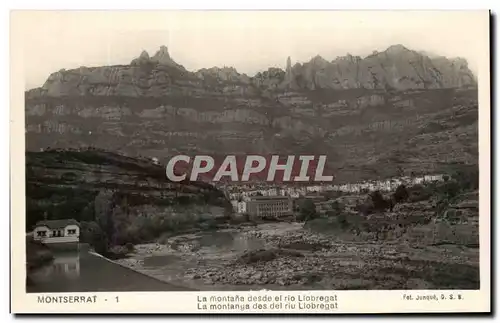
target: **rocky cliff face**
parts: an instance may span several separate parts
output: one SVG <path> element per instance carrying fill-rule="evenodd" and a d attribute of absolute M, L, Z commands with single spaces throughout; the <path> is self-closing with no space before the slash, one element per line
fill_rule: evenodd
<path fill-rule="evenodd" d="M 449 161 L 468 162 L 477 158 L 477 151 L 458 155 L 449 149 L 450 131 L 465 134 L 470 142 L 460 141 L 459 149 L 470 143 L 477 146 L 477 99 L 476 82 L 464 59 L 433 58 L 398 45 L 364 58 L 349 55 L 330 61 L 318 56 L 305 63 L 293 63 L 291 58 L 287 59 L 285 70 L 274 67 L 250 77 L 231 67 L 215 67 L 192 72 L 175 62 L 164 46 L 152 58 L 145 51 L 129 65 L 118 66 L 88 67 L 52 73 L 42 87 L 26 92 L 26 145 L 28 150 L 37 150 L 48 147 L 71 147 L 92 146 L 120 151 L 130 154 L 157 157 L 161 160 L 178 153 L 228 153 L 327 154 L 333 166 L 345 170 L 349 168 L 357 175 L 374 176 L 373 165 L 397 151 L 399 155 L 412 154 L 413 161 L 426 157 L 432 163 L 441 162 L 444 157 Z M 420 156 L 419 150 L 407 143 L 416 141 L 430 123 L 439 124 L 442 146 L 436 149 L 436 154 Z M 372 170 L 361 170 L 360 160 L 365 166 Z"/>
<path fill-rule="evenodd" d="M 363 59 L 358 56 L 347 55 L 330 61 L 318 56 L 303 64 L 297 63 L 292 67 L 291 58 L 288 57 L 285 71 L 278 68 L 272 68 L 253 77 L 241 74 L 231 67 L 203 69 L 196 72 L 189 72 L 170 57 L 167 47 L 163 46 L 152 58 L 145 50 L 127 66 L 112 66 L 92 68 L 83 67 L 71 71 L 62 70 L 51 75 L 41 89 L 31 91 L 32 95 L 60 96 L 83 95 L 101 95 L 146 96 L 157 97 L 176 93 L 175 88 L 183 94 L 193 94 L 206 92 L 207 84 L 228 90 L 231 86 L 241 88 L 243 92 L 256 88 L 263 90 L 289 89 L 296 90 L 337 89 L 375 89 L 383 90 L 392 89 L 399 90 L 422 89 L 457 88 L 476 85 L 476 81 L 465 60 L 460 58 L 450 59 L 443 57 L 430 58 L 421 53 L 408 49 L 401 45 L 395 45 L 380 53 L 376 52 Z"/>
<path fill-rule="evenodd" d="M 200 204 L 222 207 L 231 207 L 223 193 L 209 184 L 198 182 L 186 182 L 174 183 L 167 180 L 164 167 L 154 164 L 151 160 L 127 157 L 117 154 L 99 150 L 91 149 L 82 151 L 68 150 L 54 150 L 42 152 L 27 152 L 26 157 L 26 183 L 27 229 L 30 230 L 37 221 L 43 220 L 45 213 L 52 219 L 65 218 L 71 218 L 81 221 L 94 221 L 97 216 L 94 205 L 97 196 L 102 192 L 119 192 L 119 201 L 126 200 L 129 208 L 138 208 L 145 206 L 162 208 Z"/>

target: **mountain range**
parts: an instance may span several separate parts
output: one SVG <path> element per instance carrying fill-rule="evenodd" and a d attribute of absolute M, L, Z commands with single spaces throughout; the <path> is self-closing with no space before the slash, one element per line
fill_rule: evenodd
<path fill-rule="evenodd" d="M 130 155 L 156 157 L 162 162 L 172 155 L 201 153 L 208 154 L 320 154 L 328 156 L 329 166 L 336 170 L 337 182 L 393 176 L 401 170 L 417 173 L 439 172 L 449 163 L 477 163 L 477 125 L 478 117 L 476 76 L 469 70 L 466 59 L 458 58 L 451 59 L 408 49 L 401 45 L 394 45 L 381 52 L 375 52 L 364 58 L 348 54 L 330 61 L 318 55 L 304 63 L 293 63 L 288 57 L 285 70 L 273 67 L 249 77 L 232 67 L 213 67 L 190 72 L 171 57 L 164 45 L 152 56 L 144 51 L 128 65 L 89 67 L 59 71 L 50 75 L 43 86 L 25 92 L 26 149 L 33 151 L 48 148 L 66 148 L 93 147 L 117 151 Z"/>

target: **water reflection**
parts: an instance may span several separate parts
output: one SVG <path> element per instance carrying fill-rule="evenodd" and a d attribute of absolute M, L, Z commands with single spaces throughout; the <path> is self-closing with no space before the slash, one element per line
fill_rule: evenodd
<path fill-rule="evenodd" d="M 77 280 L 80 276 L 80 254 L 77 252 L 70 253 L 57 253 L 54 255 L 54 259 L 51 264 L 47 265 L 32 273 L 31 275 L 34 280 L 42 282 L 43 281 L 51 281 L 55 279 L 64 280 Z"/>
<path fill-rule="evenodd" d="M 262 248 L 264 244 L 262 240 L 256 238 L 244 236 L 238 233 L 226 232 L 210 232 L 201 234 L 197 240 L 201 247 L 208 247 L 238 251 L 243 251 Z"/>
<path fill-rule="evenodd" d="M 26 289 L 28 293 L 85 292 L 110 291 L 132 291 L 185 290 L 185 287 L 172 286 L 116 264 L 99 256 L 85 252 L 73 253 L 56 254 L 52 263 L 28 273 Z"/>

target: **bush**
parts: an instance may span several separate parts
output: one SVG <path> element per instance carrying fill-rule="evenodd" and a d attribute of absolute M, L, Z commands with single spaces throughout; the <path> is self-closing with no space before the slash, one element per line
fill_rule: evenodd
<path fill-rule="evenodd" d="M 334 200 L 331 205 L 332 211 L 337 212 L 335 213 L 339 213 L 341 212 L 345 209 L 345 205 L 340 202 L 338 200 Z"/>
<path fill-rule="evenodd" d="M 133 244 L 129 242 L 129 244 L 128 242 L 125 246 L 127 250 L 129 253 L 133 252 L 135 248 Z"/>
<path fill-rule="evenodd" d="M 393 204 L 391 200 L 385 200 L 380 191 L 376 191 L 372 193 L 371 192 L 370 197 L 372 201 L 374 210 L 377 211 L 384 211 L 390 208 L 392 212 Z"/>
<path fill-rule="evenodd" d="M 88 244 L 92 246 L 97 253 L 103 254 L 108 251 L 108 238 L 101 228 L 97 223 L 92 221 L 93 222 L 81 222 L 81 226 L 80 241 Z"/>
<path fill-rule="evenodd" d="M 337 217 L 337 222 L 339 225 L 341 229 L 345 229 L 349 227 L 350 224 L 349 224 L 347 216 L 345 213 L 340 213 Z"/>
<path fill-rule="evenodd" d="M 446 199 L 441 199 L 437 201 L 435 209 L 435 214 L 437 218 L 442 217 L 443 214 L 447 209 L 450 205 L 450 204 L 449 200 L 445 198 Z"/>
<path fill-rule="evenodd" d="M 408 193 L 409 195 L 408 200 L 413 203 L 414 202 L 418 202 L 427 200 L 432 197 L 432 196 L 435 192 L 435 184 L 429 184 L 425 186 L 418 184 L 413 186 L 408 189 Z"/>
<path fill-rule="evenodd" d="M 460 165 L 449 173 L 450 178 L 458 183 L 460 187 L 464 190 L 475 190 L 479 188 L 479 167 L 476 165 Z"/>
<path fill-rule="evenodd" d="M 436 189 L 438 194 L 442 198 L 451 199 L 457 196 L 461 191 L 461 186 L 457 181 L 453 180 L 452 181 L 448 181 L 440 184 L 441 185 L 437 185 Z"/>
<path fill-rule="evenodd" d="M 299 216 L 296 218 L 299 220 L 306 221 L 314 219 L 318 217 L 319 217 L 319 215 L 316 211 L 316 207 L 313 201 L 307 199 L 304 201 L 299 206 Z"/>
<path fill-rule="evenodd" d="M 399 203 L 404 201 L 408 199 L 409 197 L 409 193 L 405 185 L 401 184 L 396 189 L 396 190 L 393 195 L 393 198 L 396 203 Z"/>

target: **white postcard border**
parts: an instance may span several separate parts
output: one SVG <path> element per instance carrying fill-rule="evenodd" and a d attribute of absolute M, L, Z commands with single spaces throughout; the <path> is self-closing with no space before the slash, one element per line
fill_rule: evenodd
<path fill-rule="evenodd" d="M 485 33 L 477 36 L 484 38 L 484 47 L 477 49 L 482 57 L 478 76 L 479 90 L 479 107 L 480 191 L 480 290 L 470 291 L 453 290 L 449 291 L 434 290 L 430 291 L 336 291 L 278 292 L 166 292 L 78 293 L 79 296 L 95 296 L 101 301 L 89 303 L 39 303 L 38 296 L 72 296 L 77 294 L 58 293 L 54 294 L 26 294 L 25 289 L 26 262 L 25 249 L 24 218 L 25 210 L 25 193 L 24 118 L 24 102 L 23 57 L 24 59 L 22 30 L 24 25 L 28 23 L 29 17 L 23 17 L 17 13 L 11 16 L 10 52 L 11 56 L 11 175 L 11 285 L 12 311 L 16 313 L 79 313 L 83 312 L 102 313 L 215 313 L 196 309 L 199 304 L 198 297 L 241 295 L 245 297 L 252 295 L 288 296 L 311 295 L 338 295 L 338 309 L 333 311 L 294 309 L 277 311 L 256 309 L 248 311 L 239 311 L 217 310 L 216 313 L 338 313 L 394 313 L 437 312 L 485 312 L 490 310 L 491 249 L 490 240 L 490 197 L 490 153 L 490 77 L 489 54 L 489 30 L 489 14 L 485 10 L 484 25 Z M 430 295 L 462 295 L 463 301 L 405 301 L 405 295 Z M 120 302 L 112 302 L 118 296 Z"/>

